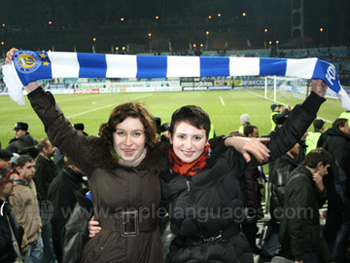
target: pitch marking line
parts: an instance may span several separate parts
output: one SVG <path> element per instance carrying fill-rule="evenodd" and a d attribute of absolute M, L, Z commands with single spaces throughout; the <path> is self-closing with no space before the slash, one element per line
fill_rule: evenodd
<path fill-rule="evenodd" d="M 223 106 L 225 106 L 225 103 L 222 97 L 220 95 L 220 99 Z"/>
<path fill-rule="evenodd" d="M 259 94 L 249 91 L 246 91 L 249 93 L 258 97 L 274 102 L 273 99 L 267 98 L 266 98 L 263 96 Z M 331 121 L 326 119 L 321 117 L 322 116 L 318 116 L 318 118 L 320 118 L 326 122 L 330 123 L 334 123 Z M 277 102 L 279 104 L 286 105 L 283 103 L 278 101 L 274 101 Z"/>
<path fill-rule="evenodd" d="M 83 112 L 73 115 L 67 117 L 67 119 L 73 118 L 77 116 L 83 115 L 88 113 L 96 111 L 116 105 L 116 103 L 112 103 L 114 104 L 107 105 L 99 108 L 97 108 Z M 133 100 L 139 100 L 137 99 L 148 97 L 153 95 L 151 94 L 147 95 L 146 95 L 134 98 Z"/>

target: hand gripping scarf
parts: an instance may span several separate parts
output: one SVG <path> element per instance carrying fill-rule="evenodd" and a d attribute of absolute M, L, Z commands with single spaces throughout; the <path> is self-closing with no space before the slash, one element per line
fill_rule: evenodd
<path fill-rule="evenodd" d="M 32 81 L 56 78 L 155 78 L 178 77 L 204 77 L 227 76 L 259 76 L 272 75 L 294 77 L 309 79 L 322 79 L 330 89 L 334 91 L 342 101 L 342 105 L 345 110 L 350 110 L 350 98 L 340 84 L 334 65 L 316 58 L 296 59 L 272 58 L 244 57 L 207 57 L 185 56 L 154 56 L 132 55 L 97 54 L 65 52 L 37 52 L 22 50 L 15 53 L 12 64 L 6 64 L 2 67 L 5 83 L 8 88 L 10 97 L 20 104 L 24 104 L 24 98 L 22 88 Z"/>

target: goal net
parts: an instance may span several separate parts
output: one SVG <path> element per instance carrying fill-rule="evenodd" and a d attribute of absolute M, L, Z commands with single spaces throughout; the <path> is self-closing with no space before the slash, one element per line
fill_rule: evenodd
<path fill-rule="evenodd" d="M 275 102 L 287 103 L 291 101 L 297 100 L 303 101 L 306 97 L 308 93 L 308 80 L 299 78 L 284 77 L 274 76 L 265 76 L 265 98 L 271 100 Z"/>

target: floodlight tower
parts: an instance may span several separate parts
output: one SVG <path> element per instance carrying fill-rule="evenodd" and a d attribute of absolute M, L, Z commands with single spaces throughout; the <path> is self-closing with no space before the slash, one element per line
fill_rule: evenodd
<path fill-rule="evenodd" d="M 304 0 L 292 0 L 291 3 L 292 6 L 291 7 L 292 14 L 291 15 L 292 19 L 291 20 L 291 36 L 292 38 L 299 37 L 304 37 Z"/>

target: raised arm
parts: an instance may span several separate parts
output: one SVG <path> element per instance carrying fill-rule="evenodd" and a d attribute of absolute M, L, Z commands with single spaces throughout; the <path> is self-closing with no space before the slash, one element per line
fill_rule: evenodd
<path fill-rule="evenodd" d="M 293 147 L 301 138 L 315 119 L 317 115 L 316 115 L 320 107 L 325 100 L 324 97 L 326 92 L 327 86 L 323 85 L 323 81 L 319 79 L 314 79 L 316 80 L 312 80 L 312 92 L 305 100 L 301 105 L 296 105 L 290 113 L 288 117 L 281 128 L 274 131 L 269 134 L 270 141 L 265 144 L 270 149 L 270 156 L 269 161 L 272 161 L 282 155 Z"/>
<path fill-rule="evenodd" d="M 324 97 L 326 93 L 327 85 L 326 87 L 321 79 L 312 79 L 312 92 L 304 102 L 300 105 L 298 105 L 291 111 L 282 128 L 270 133 L 268 137 L 256 139 L 237 137 L 229 137 L 225 139 L 225 146 L 232 146 L 241 153 L 247 162 L 251 162 L 249 166 L 256 166 L 259 164 L 274 160 L 292 148 L 300 139 L 304 134 L 312 123 L 321 105 L 325 101 Z"/>
<path fill-rule="evenodd" d="M 56 103 L 52 94 L 44 91 L 44 90 L 37 81 L 29 83 L 25 88 L 28 93 L 28 97 L 32 107 L 45 126 L 45 130 L 52 144 L 57 147 L 82 170 L 88 174 L 88 163 L 81 157 L 84 153 L 82 140 L 83 142 L 84 136 L 80 135 L 72 126 L 70 122 L 65 118 L 62 111 Z M 17 49 L 13 48 L 7 52 L 6 63 L 12 63 L 12 58 Z"/>

